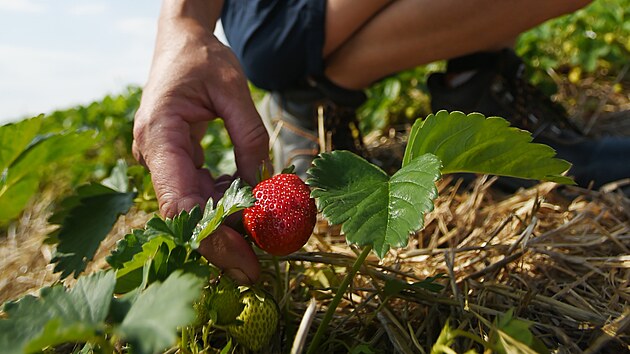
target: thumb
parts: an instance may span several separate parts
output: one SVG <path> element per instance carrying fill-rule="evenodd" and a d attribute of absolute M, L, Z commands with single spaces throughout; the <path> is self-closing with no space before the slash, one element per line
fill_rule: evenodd
<path fill-rule="evenodd" d="M 210 262 L 222 270 L 240 284 L 252 284 L 257 281 L 260 275 L 260 265 L 255 253 L 248 242 L 238 233 L 232 229 L 226 226 L 220 226 L 219 229 L 203 240 L 197 250 Z"/>

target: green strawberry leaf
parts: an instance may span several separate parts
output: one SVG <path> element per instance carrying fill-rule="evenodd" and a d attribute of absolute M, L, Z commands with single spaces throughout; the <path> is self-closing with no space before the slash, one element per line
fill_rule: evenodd
<path fill-rule="evenodd" d="M 128 167 L 124 159 L 119 159 L 108 177 L 102 180 L 103 185 L 112 189 L 118 192 L 124 193 L 130 191 L 129 186 L 129 182 Z"/>
<path fill-rule="evenodd" d="M 51 346 L 68 342 L 85 342 L 98 336 L 106 327 L 104 322 L 108 314 L 112 298 L 115 281 L 114 272 L 99 272 L 85 277 L 80 277 L 76 285 L 71 290 L 66 290 L 62 285 L 41 289 L 41 297 L 26 296 L 19 300 L 14 302 L 5 303 L 3 309 L 8 318 L 0 319 L 0 352 L 7 354 L 39 351 Z"/>
<path fill-rule="evenodd" d="M 405 281 L 398 279 L 394 278 L 386 280 L 384 285 L 383 292 L 385 296 L 397 296 L 405 290 L 409 290 L 424 289 L 433 292 L 439 292 L 444 289 L 444 285 L 434 282 L 437 280 L 446 277 L 444 274 L 441 273 L 437 275 L 432 277 L 428 277 L 423 280 L 416 282 L 410 284 Z"/>
<path fill-rule="evenodd" d="M 531 134 L 524 130 L 509 126 L 509 122 L 499 117 L 486 117 L 478 113 L 466 114 L 459 112 L 438 111 L 435 115 L 431 114 L 424 120 L 417 120 L 411 131 L 402 166 L 408 165 L 415 157 L 428 153 L 436 155 L 443 163 L 442 173 L 446 174 L 464 172 L 486 174 L 551 181 L 564 184 L 575 184 L 572 179 L 562 175 L 572 166 L 569 162 L 555 158 L 555 151 L 547 145 L 532 143 Z"/>
<path fill-rule="evenodd" d="M 151 234 L 139 229 L 135 229 L 130 233 L 117 242 L 116 247 L 106 258 L 107 263 L 114 269 L 119 269 L 124 267 L 125 263 L 131 261 L 136 254 L 141 252 L 144 244 L 149 241 Z"/>
<path fill-rule="evenodd" d="M 255 200 L 250 186 L 246 186 L 240 187 L 241 184 L 240 179 L 235 179 L 214 208 L 212 197 L 209 199 L 206 205 L 203 217 L 194 230 L 190 243 L 192 249 L 197 249 L 201 241 L 214 232 L 223 222 L 227 217 L 250 206 L 254 205 Z"/>
<path fill-rule="evenodd" d="M 495 320 L 493 331 L 491 337 L 498 353 L 549 353 L 549 350 L 540 339 L 534 336 L 530 329 L 532 322 L 520 319 L 514 317 L 512 308 L 505 313 L 499 316 Z"/>
<path fill-rule="evenodd" d="M 314 160 L 313 167 L 309 168 L 307 183 L 313 188 L 312 195 L 317 201 L 319 210 L 332 224 L 342 224 L 342 230 L 349 242 L 360 246 L 371 245 L 378 256 L 382 258 L 391 247 L 402 247 L 406 245 L 410 234 L 423 228 L 424 224 L 424 214 L 434 209 L 433 202 L 437 195 L 435 183 L 440 177 L 440 160 L 432 154 L 420 155 L 397 172 L 390 178 L 384 171 L 349 151 L 334 151 L 322 154 Z"/>
<path fill-rule="evenodd" d="M 39 131 L 42 123 L 42 119 L 43 115 L 15 123 L 6 124 L 0 127 L 0 140 L 3 144 L 0 144 L 0 175 L 2 175 L 4 170 L 8 168 L 22 153 L 33 140 Z"/>
<path fill-rule="evenodd" d="M 157 270 L 164 267 L 171 249 L 175 247 L 173 241 L 167 237 L 162 236 L 153 238 L 143 244 L 140 251 L 134 254 L 133 258 L 122 265 L 116 272 L 117 281 L 115 291 L 117 294 L 126 293 L 141 285 L 143 281 L 143 270 L 147 264 L 149 267 L 149 272 L 147 280 L 149 283 L 155 280 Z"/>
<path fill-rule="evenodd" d="M 65 159 L 78 156 L 93 145 L 93 131 L 62 133 L 36 136 L 41 124 L 41 119 L 37 117 L 20 123 L 7 125 L 0 127 L 0 183 L 0 225 L 18 216 L 31 198 L 38 190 L 40 179 L 49 167 L 48 166 Z"/>
<path fill-rule="evenodd" d="M 14 181 L 11 186 L 7 186 L 2 181 L 2 177 L 0 174 L 0 226 L 5 223 L 17 217 L 25 207 L 31 198 L 37 191 L 40 183 L 40 179 L 38 175 L 25 176 L 18 181 Z"/>
<path fill-rule="evenodd" d="M 145 354 L 151 354 L 167 348 L 175 343 L 177 339 L 177 328 L 191 323 L 195 318 L 193 307 L 193 301 L 199 297 L 204 283 L 203 279 L 190 274 L 175 272 L 168 277 L 163 283 L 154 283 L 138 295 L 135 301 L 131 306 L 121 324 L 115 331 L 121 337 L 132 345 L 134 353 Z"/>
<path fill-rule="evenodd" d="M 36 192 L 39 185 L 39 178 L 38 174 L 32 174 L 11 180 L 9 177 L 9 168 L 24 152 L 36 137 L 40 129 L 42 122 L 42 116 L 24 120 L 20 122 L 7 124 L 0 127 L 0 170 L 0 224 L 10 220 L 19 215 L 33 194 Z"/>
<path fill-rule="evenodd" d="M 201 212 L 199 207 L 194 207 L 190 213 L 183 211 L 173 219 L 163 219 L 157 215 L 147 222 L 143 230 L 133 230 L 117 243 L 116 247 L 105 260 L 117 271 L 117 278 L 116 293 L 126 293 L 141 285 L 145 280 L 149 284 L 158 280 L 163 280 L 177 269 L 206 278 L 210 275 L 211 270 L 207 263 L 200 261 L 200 255 L 192 250 L 189 240 L 197 223 L 201 218 Z M 142 275 L 147 266 L 149 271 L 146 280 Z"/>
<path fill-rule="evenodd" d="M 206 262 L 201 262 L 198 253 L 194 252 L 190 253 L 185 246 L 176 245 L 168 235 L 162 235 L 152 238 L 143 244 L 140 250 L 133 255 L 132 259 L 126 262 L 116 271 L 117 281 L 115 291 L 118 294 L 129 292 L 138 287 L 152 283 L 156 281 L 163 281 L 171 274 L 177 270 L 179 270 L 190 273 L 202 278 L 209 278 L 211 270 Z"/>
<path fill-rule="evenodd" d="M 197 205 L 189 212 L 184 210 L 178 215 L 173 218 L 162 219 L 160 216 L 155 216 L 147 222 L 144 229 L 140 230 L 139 229 L 133 230 L 117 243 L 116 247 L 105 260 L 115 269 L 120 269 L 138 253 L 142 252 L 143 245 L 147 242 L 157 237 L 168 239 L 172 241 L 175 245 L 186 245 L 192 235 L 194 229 L 201 218 L 201 210 Z"/>
<path fill-rule="evenodd" d="M 421 288 L 434 292 L 440 292 L 443 288 L 444 290 L 444 285 L 434 282 L 439 279 L 446 278 L 446 274 L 440 273 L 436 275 L 431 277 L 428 277 L 421 281 L 412 283 L 413 288 L 414 287 Z"/>
<path fill-rule="evenodd" d="M 157 216 L 148 221 L 146 228 L 146 232 L 154 234 L 166 234 L 172 237 L 176 244 L 180 245 L 184 245 L 188 243 L 193 234 L 193 231 L 202 218 L 201 210 L 199 206 L 195 206 L 190 212 L 184 211 L 180 212 L 180 214 L 171 219 L 172 218 L 163 219 Z"/>
<path fill-rule="evenodd" d="M 94 255 L 100 244 L 111 230 L 119 215 L 126 213 L 133 204 L 135 193 L 121 193 L 99 184 L 94 183 L 78 188 L 76 195 L 70 197 L 63 201 L 61 209 L 48 220 L 52 223 L 62 224 L 60 228 L 49 236 L 49 240 L 58 242 L 54 257 L 52 262 L 56 263 L 55 271 L 62 271 L 61 277 L 64 278 L 72 274 L 79 274 L 84 270 L 88 262 L 92 260 Z"/>

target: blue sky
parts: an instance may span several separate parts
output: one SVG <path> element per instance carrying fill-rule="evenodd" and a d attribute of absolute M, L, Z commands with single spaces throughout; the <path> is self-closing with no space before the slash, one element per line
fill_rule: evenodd
<path fill-rule="evenodd" d="M 160 0 L 0 0 L 0 123 L 87 103 L 111 93 L 121 93 L 128 84 L 142 85 L 146 81 L 152 53 L 160 4 Z"/>

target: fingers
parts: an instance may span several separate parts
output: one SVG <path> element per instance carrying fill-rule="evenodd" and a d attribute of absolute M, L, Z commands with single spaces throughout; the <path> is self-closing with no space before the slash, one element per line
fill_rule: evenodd
<path fill-rule="evenodd" d="M 260 275 L 260 265 L 254 252 L 248 242 L 238 233 L 232 229 L 226 226 L 221 226 L 218 230 L 202 241 L 198 250 L 208 261 L 221 269 L 238 283 L 243 284 L 252 284 L 257 281 Z"/>
<path fill-rule="evenodd" d="M 213 181 L 208 171 L 200 168 L 195 145 L 196 141 L 192 140 L 189 126 L 175 117 L 167 117 L 167 119 L 159 119 L 149 124 L 143 124 L 144 120 L 139 115 L 138 124 L 134 129 L 135 140 L 133 148 L 134 156 L 149 169 L 159 205 L 160 213 L 165 217 L 173 217 L 183 210 L 189 210 L 198 205 L 204 206 L 213 189 Z"/>
<path fill-rule="evenodd" d="M 257 111 L 252 100 L 250 92 L 245 80 L 235 79 L 223 87 L 225 96 L 217 98 L 214 102 L 214 106 L 223 120 L 234 147 L 234 151 L 238 174 L 244 181 L 251 185 L 255 185 L 257 173 L 262 164 L 269 161 L 269 136 L 260 116 Z M 233 76 L 238 77 L 240 72 L 236 68 Z"/>
<path fill-rule="evenodd" d="M 197 205 L 204 207 L 208 196 L 212 190 L 212 181 L 209 172 L 206 170 L 196 168 L 190 159 L 182 159 L 179 154 L 166 151 L 163 157 L 171 163 L 161 164 L 161 169 L 152 169 L 151 176 L 159 203 L 160 214 L 166 217 L 173 217 L 183 210 L 189 211 Z"/>

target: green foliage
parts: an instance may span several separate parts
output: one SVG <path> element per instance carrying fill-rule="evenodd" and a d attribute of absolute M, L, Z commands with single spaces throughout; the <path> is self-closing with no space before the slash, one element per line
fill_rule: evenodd
<path fill-rule="evenodd" d="M 98 132 L 93 140 L 94 144 L 90 154 L 86 155 L 82 164 L 68 166 L 71 170 L 72 184 L 82 184 L 90 180 L 99 180 L 106 176 L 119 159 L 132 161 L 131 151 L 133 120 L 139 105 L 142 92 L 139 87 L 129 87 L 122 94 L 105 96 L 102 100 L 95 101 L 87 105 L 83 105 L 63 110 L 59 110 L 46 115 L 41 128 L 42 133 L 54 133 L 63 130 L 77 130 L 88 129 Z"/>
<path fill-rule="evenodd" d="M 511 127 L 505 119 L 498 117 L 486 117 L 478 113 L 466 115 L 460 112 L 441 111 L 430 115 L 424 120 L 418 120 L 412 127 L 403 162 L 404 167 L 417 156 L 430 153 L 439 157 L 443 165 L 442 174 L 465 172 L 506 176 L 529 179 L 547 180 L 565 184 L 574 184 L 573 180 L 562 175 L 571 166 L 568 162 L 555 158 L 555 151 L 546 145 L 533 143 L 530 132 Z"/>
<path fill-rule="evenodd" d="M 117 337 L 131 344 L 134 353 L 149 354 L 162 350 L 175 343 L 177 336 L 177 328 L 187 324 L 195 318 L 191 303 L 200 295 L 202 280 L 194 275 L 182 273 L 174 273 L 162 283 L 154 283 L 146 289 L 139 288 L 130 296 L 120 299 L 114 299 L 115 276 L 113 272 L 99 272 L 88 276 L 80 277 L 76 285 L 68 291 L 61 285 L 42 289 L 40 297 L 26 296 L 17 301 L 4 304 L 5 318 L 0 319 L 0 352 L 7 354 L 29 352 L 36 352 L 64 343 L 78 343 L 87 342 L 100 347 L 102 352 L 111 352 L 113 346 L 109 341 Z"/>
<path fill-rule="evenodd" d="M 120 192 L 96 183 L 78 188 L 76 195 L 71 196 L 62 201 L 60 209 L 48 220 L 54 224 L 59 224 L 60 228 L 49 235 L 49 240 L 58 242 L 52 262 L 56 263 L 55 272 L 62 271 L 61 277 L 64 278 L 72 274 L 78 275 L 85 269 L 87 262 L 91 261 L 100 244 L 111 230 L 119 215 L 127 213 L 132 205 L 135 193 Z"/>
<path fill-rule="evenodd" d="M 197 249 L 201 241 L 207 237 L 219 227 L 228 216 L 233 214 L 246 208 L 254 205 L 255 200 L 250 186 L 246 186 L 240 187 L 240 180 L 236 179 L 226 191 L 215 207 L 212 198 L 209 199 L 206 205 L 203 217 L 194 230 L 192 236 L 190 244 L 193 249 Z"/>
<path fill-rule="evenodd" d="M 613 76 L 627 64 L 630 53 L 630 0 L 601 0 L 594 2 L 587 7 L 574 13 L 551 20 L 526 32 L 520 36 L 516 46 L 517 51 L 535 70 L 533 81 L 538 82 L 547 80 L 545 72 L 550 69 L 558 69 L 563 67 L 576 68 L 586 72 L 593 72 L 597 70 L 610 71 Z"/>
<path fill-rule="evenodd" d="M 0 147 L 0 170 L 4 171 L 7 168 L 23 153 L 36 136 L 41 125 L 41 117 L 36 117 L 34 118 L 25 120 L 18 123 L 5 125 L 0 128 L 0 139 L 3 143 Z"/>
<path fill-rule="evenodd" d="M 530 330 L 531 322 L 515 318 L 511 309 L 507 312 L 497 317 L 494 323 L 490 340 L 496 348 L 496 352 L 501 354 L 522 353 L 535 353 L 546 354 L 551 353 L 540 339 L 536 338 Z"/>
<path fill-rule="evenodd" d="M 133 345 L 134 351 L 140 354 L 151 354 L 167 348 L 177 340 L 177 328 L 185 325 L 191 322 L 195 316 L 192 306 L 193 301 L 199 297 L 203 280 L 190 274 L 175 272 L 168 277 L 163 283 L 154 283 L 140 293 L 132 304 L 119 327 L 115 328 L 114 332 Z"/>
<path fill-rule="evenodd" d="M 125 293 L 129 292 L 145 283 L 152 283 L 159 280 L 163 280 L 171 273 L 182 266 L 185 261 L 178 257 L 182 252 L 174 252 L 175 246 L 172 240 L 163 236 L 159 236 L 151 239 L 142 244 L 139 250 L 132 255 L 130 260 L 124 263 L 116 272 L 116 293 Z M 177 265 L 172 264 L 179 260 Z"/>
<path fill-rule="evenodd" d="M 183 211 L 173 219 L 163 219 L 157 216 L 148 221 L 144 230 L 134 230 L 117 243 L 116 247 L 107 258 L 107 262 L 116 270 L 117 281 L 116 288 L 116 293 L 126 293 L 146 282 L 151 283 L 158 280 L 163 280 L 176 270 L 181 269 L 197 274 L 209 274 L 206 266 L 199 262 L 198 253 L 193 253 L 188 243 L 194 228 L 201 217 L 200 209 L 196 206 L 190 213 Z"/>
<path fill-rule="evenodd" d="M 49 172 L 60 167 L 59 163 L 81 156 L 93 143 L 94 132 L 90 131 L 74 132 L 67 131 L 42 135 L 41 128 L 43 118 L 41 116 L 0 127 L 0 185 L 0 226 L 16 217 L 20 214 L 28 202 L 38 190 L 42 178 Z"/>
<path fill-rule="evenodd" d="M 487 323 L 491 331 L 489 341 L 487 341 L 475 334 L 451 327 L 450 321 L 447 321 L 431 349 L 431 354 L 451 354 L 456 352 L 452 348 L 458 338 L 465 338 L 473 341 L 480 345 L 485 349 L 484 353 L 489 352 L 503 354 L 548 354 L 549 351 L 542 342 L 530 332 L 531 323 L 518 319 L 513 316 L 513 311 L 511 310 L 503 314 L 499 315 L 493 324 Z M 477 353 L 473 348 L 466 353 Z"/>
<path fill-rule="evenodd" d="M 232 147 L 232 143 L 230 138 L 221 119 L 216 119 L 208 123 L 208 127 L 205 135 L 201 142 L 201 145 L 205 154 L 205 166 L 214 176 L 227 175 L 233 175 L 236 171 L 235 159 Z"/>
<path fill-rule="evenodd" d="M 391 247 L 402 247 L 406 245 L 410 234 L 423 228 L 423 215 L 433 209 L 433 202 L 437 195 L 435 183 L 440 177 L 440 161 L 435 156 L 428 154 L 419 157 L 390 177 L 383 171 L 358 156 L 346 151 L 334 151 L 321 155 L 314 162 L 314 166 L 308 172 L 310 177 L 306 182 L 313 188 L 312 197 L 317 198 L 319 210 L 334 224 L 342 224 L 342 230 L 346 235 L 347 241 L 361 246 L 372 245 L 378 256 L 382 258 Z"/>
<path fill-rule="evenodd" d="M 589 73 L 600 71 L 608 76 L 614 77 L 627 65 L 630 54 L 630 0 L 602 0 L 593 2 L 584 9 L 546 22 L 521 34 L 515 45 L 515 50 L 530 68 L 528 74 L 533 82 L 550 93 L 555 89 L 555 84 L 547 72 L 551 69 L 562 72 Z M 367 90 L 368 100 L 359 111 L 361 129 L 364 134 L 385 129 L 414 121 L 418 117 L 423 117 L 431 113 L 430 98 L 426 84 L 427 78 L 431 73 L 445 69 L 444 60 L 416 67 L 388 77 L 378 82 Z"/>
<path fill-rule="evenodd" d="M 50 346 L 68 342 L 91 340 L 98 336 L 99 332 L 105 330 L 105 323 L 112 297 L 114 284 L 114 273 L 96 273 L 96 274 L 80 278 L 75 287 L 68 291 L 61 286 L 41 289 L 41 298 L 26 296 L 18 301 L 4 304 L 4 311 L 8 314 L 8 319 L 0 319 L 0 352 L 8 354 L 38 351 Z"/>
<path fill-rule="evenodd" d="M 430 102 L 426 81 L 430 74 L 443 68 L 443 62 L 437 62 L 404 71 L 386 78 L 374 84 L 366 91 L 368 99 L 358 112 L 361 131 L 365 134 L 375 131 L 382 131 L 389 127 L 402 126 L 414 121 L 418 117 L 425 116 L 431 113 Z"/>
<path fill-rule="evenodd" d="M 438 275 L 427 278 L 421 281 L 415 282 L 410 284 L 401 280 L 393 278 L 386 281 L 383 288 L 383 292 L 385 296 L 396 296 L 408 289 L 412 290 L 419 289 L 424 289 L 428 290 L 432 292 L 440 292 L 444 287 L 442 284 L 436 283 L 436 280 L 441 279 L 447 277 L 443 274 L 438 274 Z"/>
<path fill-rule="evenodd" d="M 571 165 L 565 161 L 554 158 L 555 152 L 546 145 L 532 143 L 529 132 L 510 127 L 505 119 L 497 117 L 487 118 L 478 113 L 466 115 L 460 112 L 439 111 L 436 115 L 431 114 L 424 121 L 419 120 L 413 125 L 403 162 L 403 167 L 390 178 L 385 172 L 361 158 L 347 151 L 337 151 L 322 154 L 314 160 L 307 182 L 313 189 L 312 196 L 317 199 L 318 207 L 326 218 L 333 224 L 340 224 L 349 243 L 372 247 L 381 259 L 391 247 L 404 247 L 410 234 L 423 228 L 423 216 L 433 209 L 433 202 L 437 196 L 436 182 L 443 173 L 470 172 L 509 176 L 520 178 L 541 179 L 570 184 L 573 180 L 562 175 Z"/>
<path fill-rule="evenodd" d="M 163 280 L 176 270 L 183 270 L 203 276 L 208 276 L 210 271 L 207 265 L 202 263 L 196 250 L 202 240 L 216 230 L 228 216 L 253 204 L 254 199 L 249 186 L 240 187 L 240 180 L 236 179 L 215 206 L 210 198 L 203 215 L 198 205 L 189 212 L 183 210 L 177 217 L 164 219 L 157 215 L 148 221 L 144 230 L 134 230 L 117 243 L 117 247 L 107 258 L 108 263 L 116 270 L 117 278 L 116 291 L 122 293 L 127 292 L 143 283 L 145 272 L 149 283 L 159 280 Z"/>

